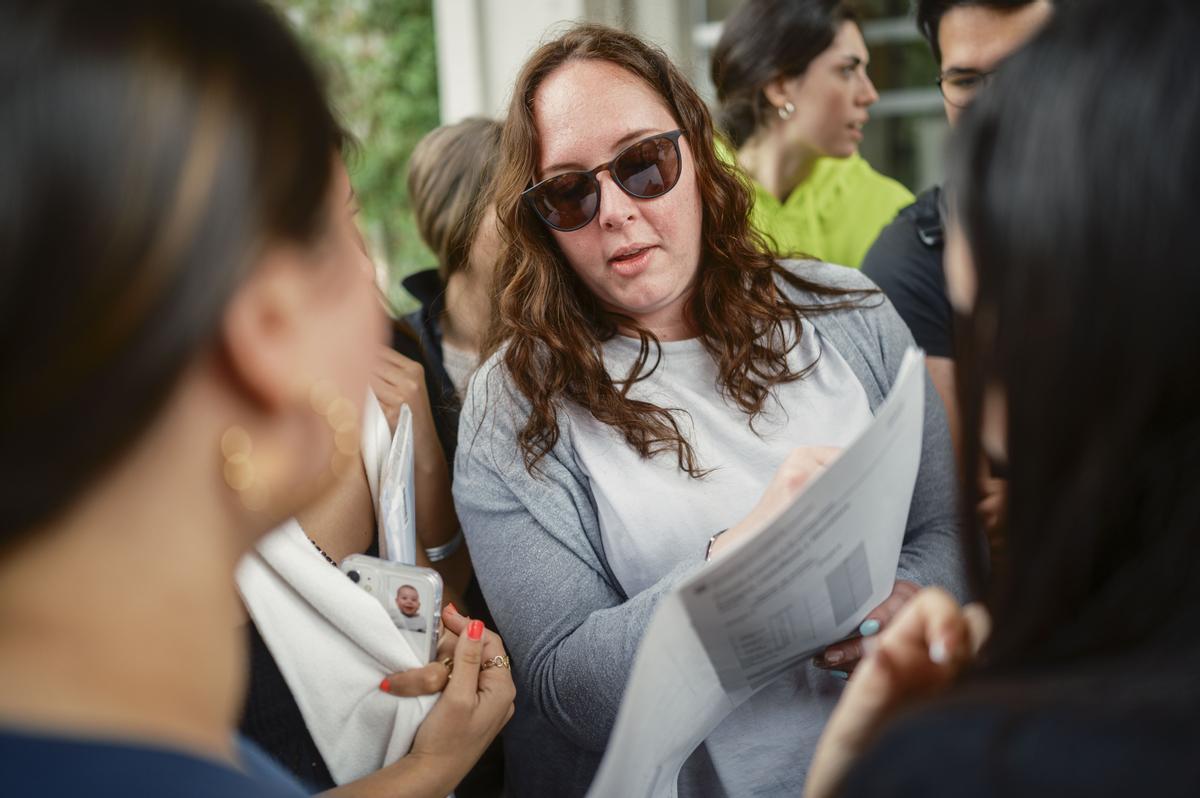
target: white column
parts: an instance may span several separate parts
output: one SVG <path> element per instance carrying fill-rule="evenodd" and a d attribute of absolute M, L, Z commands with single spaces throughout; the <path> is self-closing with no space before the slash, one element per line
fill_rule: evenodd
<path fill-rule="evenodd" d="M 521 66 L 536 47 L 564 30 L 572 23 L 587 18 L 584 0 L 434 0 L 434 17 L 437 46 L 439 97 L 442 123 L 451 123 L 472 115 L 502 116 L 506 111 L 512 85 Z"/>
<path fill-rule="evenodd" d="M 485 71 L 483 62 L 484 52 L 478 0 L 435 0 L 433 9 L 436 43 L 440 116 L 443 123 L 454 122 L 475 114 L 485 113 L 486 97 L 482 77 Z"/>

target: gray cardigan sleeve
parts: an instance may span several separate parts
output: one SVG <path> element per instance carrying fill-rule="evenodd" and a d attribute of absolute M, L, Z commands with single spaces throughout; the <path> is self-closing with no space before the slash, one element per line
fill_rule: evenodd
<path fill-rule="evenodd" d="M 473 380 L 462 412 L 454 482 L 455 501 L 481 587 L 511 656 L 518 687 L 544 717 L 580 749 L 602 752 L 610 734 L 639 641 L 662 594 L 703 564 L 703 551 L 695 552 L 651 588 L 631 598 L 624 596 L 599 551 L 599 527 L 588 483 L 570 455 L 568 427 L 555 449 L 540 462 L 538 476 L 528 474 L 517 446 L 518 419 L 524 419 L 528 410 L 494 359 L 482 366 Z"/>

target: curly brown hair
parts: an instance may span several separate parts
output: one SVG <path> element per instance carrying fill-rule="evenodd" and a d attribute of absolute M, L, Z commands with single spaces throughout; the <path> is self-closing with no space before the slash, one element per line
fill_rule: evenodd
<path fill-rule="evenodd" d="M 634 383 L 652 374 L 661 355 L 658 339 L 632 319 L 605 311 L 571 268 L 551 234 L 520 196 L 536 177 L 540 143 L 533 116 L 533 98 L 549 74 L 570 61 L 588 59 L 610 62 L 631 72 L 659 94 L 686 137 L 693 155 L 702 208 L 701 259 L 694 292 L 686 308 L 704 346 L 718 364 L 719 390 L 752 419 L 763 410 L 772 386 L 801 379 L 816 363 L 793 372 L 786 356 L 799 343 L 803 316 L 857 305 L 858 294 L 809 282 L 778 265 L 762 237 L 748 225 L 753 194 L 742 176 L 716 155 L 710 114 L 700 96 L 661 50 L 628 33 L 597 24 L 581 24 L 535 51 L 518 76 L 501 137 L 500 163 L 492 189 L 503 245 L 496 273 L 497 306 L 485 352 L 502 350 L 501 359 L 518 391 L 531 403 L 531 411 L 517 439 L 529 472 L 559 441 L 558 413 L 564 400 L 575 403 L 599 421 L 614 427 L 643 458 L 674 451 L 680 468 L 696 479 L 706 474 L 675 418 L 678 411 L 629 397 Z M 640 353 L 625 378 L 613 380 L 604 367 L 600 345 L 617 334 L 617 321 L 640 338 Z M 811 306 L 796 305 L 785 296 L 780 281 L 814 294 L 840 299 Z"/>

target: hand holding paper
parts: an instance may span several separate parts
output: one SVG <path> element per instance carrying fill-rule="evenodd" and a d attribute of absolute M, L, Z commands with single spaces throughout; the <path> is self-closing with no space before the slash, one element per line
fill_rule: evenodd
<path fill-rule="evenodd" d="M 714 560 L 664 597 L 642 640 L 606 755 L 588 795 L 673 796 L 682 763 L 728 714 L 764 686 L 855 631 L 868 613 L 893 595 L 896 572 L 920 460 L 924 419 L 925 364 L 918 350 L 908 350 L 887 399 L 877 409 L 874 421 L 842 453 L 805 450 L 789 459 L 736 536 L 722 546 Z"/>
<path fill-rule="evenodd" d="M 740 542 L 754 535 L 792 503 L 807 484 L 841 453 L 841 449 L 832 447 L 801 447 L 794 450 L 780 467 L 759 502 L 747 517 L 715 540 L 710 551 L 710 559 L 716 559 L 722 551 L 727 551 Z"/>
<path fill-rule="evenodd" d="M 893 618 L 920 589 L 918 585 L 908 581 L 898 580 L 894 586 L 892 592 L 884 602 L 870 612 L 859 626 L 858 634 L 845 641 L 831 645 L 819 656 L 814 659 L 814 664 L 818 667 L 832 670 L 847 674 L 851 673 L 865 654 L 865 639 L 877 634 L 883 629 L 887 627 Z"/>

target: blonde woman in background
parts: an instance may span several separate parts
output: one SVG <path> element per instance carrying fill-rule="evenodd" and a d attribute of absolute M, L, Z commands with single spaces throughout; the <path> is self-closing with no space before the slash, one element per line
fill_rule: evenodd
<path fill-rule="evenodd" d="M 406 319 L 419 332 L 429 380 L 438 387 L 440 408 L 434 410 L 457 418 L 457 410 L 470 377 L 479 362 L 479 354 L 491 313 L 491 278 L 499 246 L 495 212 L 486 195 L 499 152 L 500 124 L 492 119 L 474 118 L 437 128 L 420 140 L 409 161 L 408 188 L 419 233 L 437 258 L 438 268 L 415 273 L 404 280 L 403 287 L 423 305 Z M 446 454 L 452 458 L 453 444 Z"/>

